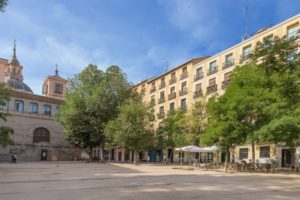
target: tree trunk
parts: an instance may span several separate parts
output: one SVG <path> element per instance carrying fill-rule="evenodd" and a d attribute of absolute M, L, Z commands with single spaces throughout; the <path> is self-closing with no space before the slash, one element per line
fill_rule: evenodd
<path fill-rule="evenodd" d="M 132 151 L 130 149 L 129 160 L 131 163 L 132 161 Z"/>
<path fill-rule="evenodd" d="M 252 152 L 252 162 L 255 164 L 256 163 L 255 158 L 255 143 L 253 140 L 251 144 Z"/>
<path fill-rule="evenodd" d="M 104 161 L 104 159 L 103 152 L 104 154 L 103 146 L 103 142 L 101 142 L 99 148 L 100 152 L 99 150 L 99 157 L 100 161 Z"/>
<path fill-rule="evenodd" d="M 228 172 L 228 158 L 230 154 L 229 148 L 228 150 L 227 148 L 225 152 L 224 151 L 225 155 L 225 172 Z"/>
<path fill-rule="evenodd" d="M 137 156 L 138 154 L 136 149 L 134 152 L 134 164 L 137 165 Z"/>
<path fill-rule="evenodd" d="M 107 159 L 109 159 L 108 161 L 110 164 L 111 160 L 111 149 L 113 148 L 110 147 L 109 154 L 109 158 Z"/>
<path fill-rule="evenodd" d="M 91 147 L 90 146 L 88 154 L 89 156 L 86 161 L 87 162 L 91 161 L 92 159 L 92 152 L 93 148 Z"/>
<path fill-rule="evenodd" d="M 171 151 L 169 161 L 171 163 L 173 163 L 173 148 L 171 148 Z"/>

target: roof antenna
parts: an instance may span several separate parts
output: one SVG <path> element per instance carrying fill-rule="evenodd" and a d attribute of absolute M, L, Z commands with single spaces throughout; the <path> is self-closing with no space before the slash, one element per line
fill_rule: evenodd
<path fill-rule="evenodd" d="M 245 32 L 242 38 L 243 41 L 247 40 L 249 38 L 248 31 L 248 6 L 246 6 L 245 11 Z"/>
<path fill-rule="evenodd" d="M 164 64 L 165 64 L 165 72 L 169 72 L 168 71 L 169 64 L 167 60 Z"/>

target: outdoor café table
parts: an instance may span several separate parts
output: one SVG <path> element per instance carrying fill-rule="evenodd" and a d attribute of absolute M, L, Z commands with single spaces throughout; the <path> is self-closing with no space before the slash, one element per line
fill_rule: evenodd
<path fill-rule="evenodd" d="M 254 171 L 255 169 L 255 164 L 253 163 L 248 163 L 247 166 L 247 171 Z"/>

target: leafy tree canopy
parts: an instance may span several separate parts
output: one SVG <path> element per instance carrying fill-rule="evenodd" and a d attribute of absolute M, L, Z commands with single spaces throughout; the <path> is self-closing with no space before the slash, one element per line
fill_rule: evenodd
<path fill-rule="evenodd" d="M 147 107 L 144 104 L 139 98 L 131 98 L 127 100 L 119 108 L 120 112 L 117 118 L 107 124 L 105 131 L 106 135 L 113 137 L 114 142 L 120 147 L 130 150 L 134 152 L 134 163 L 138 162 L 137 161 L 137 154 L 140 150 L 144 150 L 149 148 L 153 143 L 153 136 L 152 132 L 149 127 L 149 115 Z"/>
<path fill-rule="evenodd" d="M 4 12 L 5 10 L 6 5 L 7 7 L 8 0 L 0 0 L 0 12 Z"/>
<path fill-rule="evenodd" d="M 1 126 L 0 129 L 0 146 L 6 146 L 13 143 L 14 142 L 10 139 L 10 135 L 14 133 L 14 130 L 11 128 L 7 126 Z M 4 83 L 0 83 L 0 106 L 1 108 L 8 105 L 6 105 L 8 101 L 10 92 L 6 85 Z M 8 113 L 0 111 L 0 120 L 4 121 L 3 122 L 4 124 L 7 120 L 7 118 L 9 115 Z"/>
<path fill-rule="evenodd" d="M 84 148 L 91 148 L 97 145 L 103 147 L 105 139 L 104 134 L 104 127 L 109 121 L 117 117 L 118 113 L 118 107 L 128 98 L 132 95 L 131 92 L 132 86 L 127 80 L 126 76 L 118 66 L 109 66 L 105 72 L 99 69 L 94 65 L 90 65 L 73 78 L 69 80 L 69 86 L 64 105 L 62 107 L 62 111 L 58 119 L 65 127 L 65 133 L 70 141 L 77 146 Z"/>

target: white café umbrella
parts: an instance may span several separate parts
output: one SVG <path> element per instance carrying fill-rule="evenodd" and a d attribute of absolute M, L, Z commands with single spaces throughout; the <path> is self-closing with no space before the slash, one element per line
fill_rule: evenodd
<path fill-rule="evenodd" d="M 192 145 L 183 147 L 179 148 L 174 149 L 178 151 L 189 152 L 193 153 L 200 152 L 201 148 L 196 146 L 195 146 Z M 182 163 L 182 159 L 180 163 L 181 165 Z"/>
<path fill-rule="evenodd" d="M 190 152 L 200 152 L 201 150 L 201 148 L 196 146 L 190 145 L 192 146 L 187 146 L 180 148 L 183 150 L 181 151 Z"/>
<path fill-rule="evenodd" d="M 220 149 L 216 146 L 212 146 L 208 147 L 200 148 L 200 152 L 213 152 L 218 150 Z"/>

